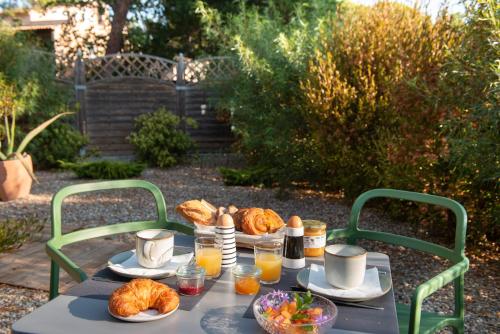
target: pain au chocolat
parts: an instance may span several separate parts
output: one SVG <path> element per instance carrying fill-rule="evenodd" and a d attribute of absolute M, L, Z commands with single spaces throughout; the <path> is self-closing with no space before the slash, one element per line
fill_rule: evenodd
<path fill-rule="evenodd" d="M 256 208 L 245 208 L 243 209 L 239 209 L 233 216 L 236 228 L 247 234 L 254 235 L 261 235 L 267 233 L 274 233 L 285 225 L 282 219 L 277 213 L 270 209 Z"/>

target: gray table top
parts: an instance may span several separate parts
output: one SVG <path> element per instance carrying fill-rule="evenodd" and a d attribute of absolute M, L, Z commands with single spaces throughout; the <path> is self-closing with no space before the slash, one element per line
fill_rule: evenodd
<path fill-rule="evenodd" d="M 256 297 L 238 295 L 234 293 L 234 285 L 230 271 L 225 271 L 206 291 L 202 297 L 181 308 L 170 316 L 160 320 L 144 323 L 132 323 L 120 321 L 110 316 L 107 310 L 107 300 L 112 291 L 124 283 L 115 281 L 113 275 L 103 271 L 98 274 L 99 279 L 89 279 L 72 288 L 64 295 L 59 296 L 18 321 L 12 327 L 13 333 L 70 333 L 74 334 L 85 333 L 163 333 L 167 330 L 172 333 L 206 333 L 211 334 L 234 333 L 265 333 L 251 316 L 250 307 Z M 369 302 L 375 305 L 383 306 L 384 310 L 365 309 L 338 305 L 339 313 L 336 324 L 327 333 L 399 333 L 393 292 L 392 288 L 387 294 Z M 278 285 L 270 287 L 262 286 L 260 294 L 265 293 L 275 288 L 289 290 L 294 283 L 293 279 L 298 271 L 283 268 L 282 279 Z M 367 261 L 369 265 L 381 267 L 390 275 L 389 259 L 387 255 L 370 252 Z M 238 263 L 252 263 L 253 259 L 251 252 L 238 250 Z M 193 246 L 193 237 L 176 236 L 176 244 Z M 172 286 L 172 279 L 163 280 Z M 194 297 L 181 296 L 182 299 Z"/>

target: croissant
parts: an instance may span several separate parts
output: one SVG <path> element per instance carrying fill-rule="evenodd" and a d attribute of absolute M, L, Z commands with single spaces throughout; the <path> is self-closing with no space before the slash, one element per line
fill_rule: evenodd
<path fill-rule="evenodd" d="M 190 222 L 194 223 L 198 223 L 204 225 L 215 225 L 216 220 L 217 216 L 217 209 L 211 204 L 202 199 L 203 200 L 192 200 L 184 202 L 180 204 L 176 207 L 176 211 L 186 219 Z"/>
<path fill-rule="evenodd" d="M 267 233 L 274 233 L 286 224 L 277 213 L 270 209 L 254 208 L 246 208 L 244 209 L 239 209 L 233 216 L 236 229 L 242 231 L 247 234 L 254 235 L 261 235 Z"/>
<path fill-rule="evenodd" d="M 110 297 L 108 305 L 111 312 L 116 315 L 124 317 L 135 315 L 142 311 L 152 308 L 163 314 L 167 313 L 177 308 L 180 302 L 180 298 L 176 291 L 164 284 L 148 279 L 134 279 L 114 291 Z"/>

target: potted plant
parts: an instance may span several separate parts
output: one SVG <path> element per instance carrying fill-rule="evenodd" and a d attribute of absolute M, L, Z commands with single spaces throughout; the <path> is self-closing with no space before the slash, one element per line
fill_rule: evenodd
<path fill-rule="evenodd" d="M 47 127 L 59 118 L 65 115 L 72 114 L 71 112 L 64 112 L 57 115 L 44 122 L 28 133 L 17 147 L 15 147 L 16 133 L 16 114 L 20 107 L 14 86 L 7 83 L 0 76 L 0 201 L 8 201 L 28 196 L 31 190 L 32 180 L 36 180 L 33 171 L 33 166 L 31 158 L 24 150 L 31 141 Z"/>

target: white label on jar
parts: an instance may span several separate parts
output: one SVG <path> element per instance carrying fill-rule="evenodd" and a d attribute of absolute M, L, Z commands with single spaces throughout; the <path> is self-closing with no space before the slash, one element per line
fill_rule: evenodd
<path fill-rule="evenodd" d="M 324 235 L 314 236 L 304 236 L 304 248 L 321 248 L 326 246 L 326 234 L 322 234 Z"/>

